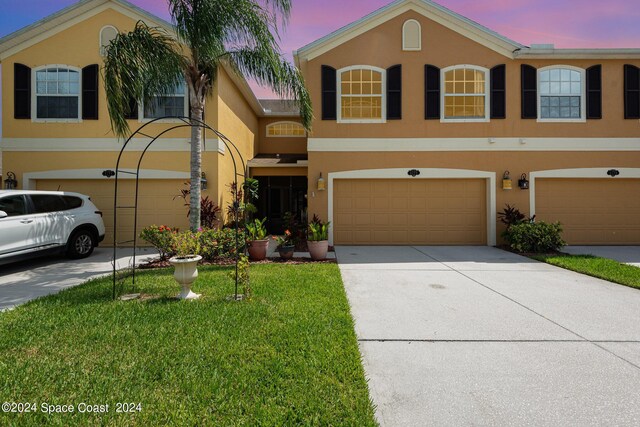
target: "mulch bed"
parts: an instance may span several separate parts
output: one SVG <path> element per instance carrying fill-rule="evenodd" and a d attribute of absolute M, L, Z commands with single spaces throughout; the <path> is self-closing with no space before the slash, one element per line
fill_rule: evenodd
<path fill-rule="evenodd" d="M 262 261 L 249 261 L 253 264 L 279 264 L 296 265 L 310 263 L 318 263 L 323 264 L 332 263 L 336 263 L 336 259 L 328 259 L 319 261 L 315 261 L 308 257 L 300 257 L 298 258 L 293 258 L 289 260 L 283 260 L 280 258 L 268 258 Z M 168 260 L 155 259 L 139 265 L 137 269 L 156 269 L 173 267 Z M 207 261 L 202 261 L 197 265 L 202 266 L 226 266 L 235 265 L 235 259 L 219 259 L 221 260 Z"/>

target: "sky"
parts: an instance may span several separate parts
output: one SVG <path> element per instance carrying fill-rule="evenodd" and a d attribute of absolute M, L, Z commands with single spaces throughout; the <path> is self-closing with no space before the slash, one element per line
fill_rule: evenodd
<path fill-rule="evenodd" d="M 640 48 L 640 8 L 636 0 L 440 0 L 438 3 L 522 44 L 554 43 L 557 48 L 600 48 L 615 47 Z M 344 26 L 389 3 L 392 0 L 292 0 L 293 6 L 290 20 L 281 38 L 281 49 L 286 58 L 291 59 L 293 51 Z M 72 4 L 76 0 L 0 0 L 0 38 Z M 129 0 L 135 4 L 162 18 L 169 20 L 166 0 Z M 253 85 L 258 98 L 272 97 L 270 92 Z"/>

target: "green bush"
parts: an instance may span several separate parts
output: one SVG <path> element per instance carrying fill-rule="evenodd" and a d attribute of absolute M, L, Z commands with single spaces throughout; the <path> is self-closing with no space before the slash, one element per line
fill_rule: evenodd
<path fill-rule="evenodd" d="M 504 235 L 511 248 L 519 252 L 534 253 L 546 253 L 555 252 L 559 250 L 566 244 L 561 236 L 562 228 L 560 222 L 552 223 L 540 222 L 524 222 L 510 226 L 508 230 Z"/>
<path fill-rule="evenodd" d="M 153 226 L 145 227 L 140 233 L 140 237 L 157 249 L 162 260 L 176 254 L 180 255 L 185 253 L 201 255 L 205 260 L 210 261 L 235 258 L 236 248 L 236 237 L 234 228 L 212 229 L 206 229 L 195 232 L 187 231 L 183 232 L 164 226 Z M 238 242 L 240 253 L 244 253 L 245 249 L 247 236 L 242 227 L 239 231 Z"/>
<path fill-rule="evenodd" d="M 177 229 L 172 229 L 163 225 L 159 226 L 153 225 L 143 229 L 140 234 L 140 238 L 151 244 L 160 253 L 160 257 L 163 259 L 174 253 L 172 248 L 173 242 L 173 236 L 177 231 Z"/>
<path fill-rule="evenodd" d="M 219 230 L 211 229 L 202 231 L 199 235 L 201 250 L 201 254 L 205 259 L 210 261 L 220 259 L 230 259 L 235 258 L 236 250 L 236 233 L 235 228 L 224 228 Z M 240 254 L 244 253 L 246 244 L 247 236 L 243 229 L 239 228 L 238 243 Z"/>

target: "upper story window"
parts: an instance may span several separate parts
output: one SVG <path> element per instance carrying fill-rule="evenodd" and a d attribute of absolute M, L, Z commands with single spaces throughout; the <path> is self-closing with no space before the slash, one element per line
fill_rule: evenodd
<path fill-rule="evenodd" d="M 64 120 L 80 118 L 80 109 L 81 105 L 80 98 L 80 70 L 74 67 L 58 65 L 59 66 L 46 66 L 35 69 L 35 101 L 33 104 L 35 109 L 35 113 L 32 117 L 36 119 L 60 119 Z"/>
<path fill-rule="evenodd" d="M 402 29 L 403 39 L 402 37 L 403 49 L 405 51 L 421 51 L 421 26 L 419 22 L 415 20 L 411 19 L 405 22 Z"/>
<path fill-rule="evenodd" d="M 354 66 L 338 70 L 338 122 L 378 123 L 384 122 L 386 113 L 385 82 L 386 71 L 375 67 L 365 66 Z"/>
<path fill-rule="evenodd" d="M 154 97 L 153 104 L 144 106 L 144 113 L 143 117 L 146 119 L 151 119 L 169 116 L 188 116 L 188 105 L 186 83 L 183 83 L 172 89 L 166 94 Z"/>
<path fill-rule="evenodd" d="M 266 129 L 267 131 L 267 137 L 302 137 L 306 136 L 306 132 L 304 128 L 300 123 L 294 122 L 277 122 L 268 125 Z"/>
<path fill-rule="evenodd" d="M 538 116 L 541 120 L 574 121 L 580 121 L 585 119 L 585 85 L 584 70 L 578 68 L 566 66 L 559 67 L 546 67 L 538 70 L 539 76 L 539 112 Z"/>
<path fill-rule="evenodd" d="M 446 68 L 442 70 L 443 79 L 442 77 L 443 87 L 442 94 L 444 107 L 442 111 L 442 121 L 449 121 L 453 122 L 460 121 L 489 121 L 489 87 L 488 70 L 485 68 L 467 65 Z"/>
<path fill-rule="evenodd" d="M 110 43 L 110 42 L 116 38 L 118 34 L 118 30 L 114 26 L 108 25 L 102 28 L 100 32 L 100 53 L 103 57 L 106 53 L 106 48 Z"/>

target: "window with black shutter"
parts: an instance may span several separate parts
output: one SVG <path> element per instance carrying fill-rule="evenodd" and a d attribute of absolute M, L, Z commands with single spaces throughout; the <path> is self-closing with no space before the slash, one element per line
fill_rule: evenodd
<path fill-rule="evenodd" d="M 536 68 L 525 64 L 521 65 L 521 82 L 522 100 L 521 115 L 522 119 L 537 119 L 537 72 Z"/>
<path fill-rule="evenodd" d="M 506 66 L 502 64 L 491 69 L 490 88 L 491 86 L 490 93 L 491 93 L 490 100 L 490 115 L 491 119 L 506 119 Z"/>
<path fill-rule="evenodd" d="M 387 69 L 387 120 L 398 120 L 402 118 L 402 65 L 396 65 Z"/>
<path fill-rule="evenodd" d="M 129 100 L 129 110 L 128 112 L 125 116 L 126 119 L 138 119 L 139 115 L 138 108 L 138 104 L 135 98 L 131 97 Z"/>
<path fill-rule="evenodd" d="M 322 120 L 337 120 L 336 75 L 336 70 L 329 66 L 323 64 L 321 69 L 322 115 Z"/>
<path fill-rule="evenodd" d="M 96 64 L 92 64 L 82 69 L 82 118 L 85 120 L 98 120 L 98 83 L 99 66 Z"/>
<path fill-rule="evenodd" d="M 31 70 L 28 66 L 18 63 L 14 63 L 14 119 L 31 119 Z"/>
<path fill-rule="evenodd" d="M 425 119 L 440 119 L 440 69 L 432 65 L 425 65 Z"/>
<path fill-rule="evenodd" d="M 594 65 L 586 70 L 586 75 L 587 119 L 602 119 L 602 69 L 601 65 Z"/>
<path fill-rule="evenodd" d="M 627 64 L 624 67 L 624 109 L 625 119 L 640 119 L 640 68 Z"/>

